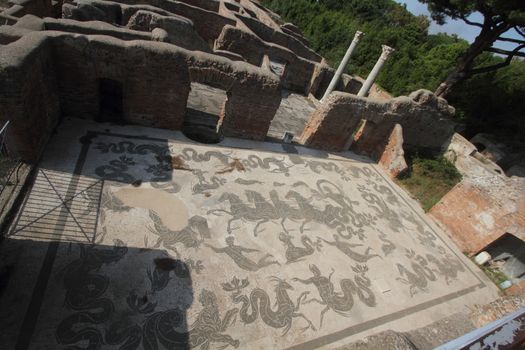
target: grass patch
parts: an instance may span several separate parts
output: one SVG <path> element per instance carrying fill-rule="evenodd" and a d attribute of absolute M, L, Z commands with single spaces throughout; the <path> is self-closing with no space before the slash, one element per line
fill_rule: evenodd
<path fill-rule="evenodd" d="M 500 284 L 509 279 L 505 274 L 498 270 L 489 266 L 480 266 L 481 268 L 488 277 L 499 287 Z"/>
<path fill-rule="evenodd" d="M 462 177 L 453 164 L 443 157 L 431 158 L 425 158 L 415 155 L 408 158 L 409 171 L 398 179 L 397 182 L 413 195 L 420 203 L 425 211 L 429 210 L 447 193 L 460 181 Z"/>

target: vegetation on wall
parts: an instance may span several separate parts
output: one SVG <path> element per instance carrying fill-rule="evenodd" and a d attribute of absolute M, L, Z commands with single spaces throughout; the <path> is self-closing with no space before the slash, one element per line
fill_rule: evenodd
<path fill-rule="evenodd" d="M 381 54 L 381 44 L 386 44 L 396 49 L 395 53 L 391 55 L 378 79 L 377 83 L 395 96 L 404 95 L 421 88 L 433 91 L 457 68 L 457 64 L 469 48 L 469 43 L 455 36 L 443 34 L 433 35 L 428 34 L 429 20 L 426 16 L 414 16 L 403 6 L 391 0 L 265 0 L 264 5 L 282 16 L 284 20 L 298 25 L 310 42 L 310 46 L 326 58 L 333 68 L 337 66 L 357 30 L 362 31 L 366 34 L 357 47 L 346 72 L 366 77 Z M 505 141 L 525 134 L 525 104 L 523 100 L 525 93 L 525 60 L 514 59 L 504 68 L 486 73 L 475 75 L 469 79 L 459 82 L 446 97 L 457 109 L 456 117 L 467 124 L 465 133 L 468 138 L 479 132 L 493 133 L 497 129 L 496 136 Z M 474 66 L 489 66 L 505 62 L 505 58 L 485 52 L 476 56 Z"/>

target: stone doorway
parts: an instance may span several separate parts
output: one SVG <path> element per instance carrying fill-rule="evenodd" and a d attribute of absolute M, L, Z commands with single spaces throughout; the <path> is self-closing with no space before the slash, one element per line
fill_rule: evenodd
<path fill-rule="evenodd" d="M 191 85 L 191 90 L 188 99 L 187 107 L 182 130 L 183 134 L 190 139 L 199 142 L 209 144 L 216 144 L 223 140 L 223 136 L 220 130 L 220 121 L 227 98 L 226 91 L 212 86 L 194 82 Z"/>
<path fill-rule="evenodd" d="M 116 80 L 104 78 L 99 79 L 99 114 L 95 121 L 102 122 L 110 122 L 120 124 L 124 124 L 123 101 L 123 84 Z"/>

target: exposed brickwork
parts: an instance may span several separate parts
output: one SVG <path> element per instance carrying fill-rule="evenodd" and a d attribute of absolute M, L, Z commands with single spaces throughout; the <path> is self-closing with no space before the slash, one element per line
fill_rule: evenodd
<path fill-rule="evenodd" d="M 455 124 L 449 119 L 454 113 L 454 108 L 448 105 L 444 99 L 438 98 L 430 92 L 425 90 L 419 90 L 406 97 L 400 97 L 388 100 L 380 100 L 361 98 L 350 94 L 339 92 L 333 92 L 327 99 L 313 114 L 300 138 L 301 142 L 306 145 L 323 149 L 335 151 L 346 150 L 349 145 L 349 139 L 362 118 L 371 122 L 372 128 L 366 132 L 367 136 L 364 140 L 387 140 L 394 125 L 399 123 L 403 128 L 403 135 L 407 149 L 428 148 L 434 150 L 440 150 L 442 145 L 454 132 Z M 361 149 L 365 149 L 364 144 Z"/>
<path fill-rule="evenodd" d="M 431 209 L 430 214 L 448 228 L 452 238 L 462 251 L 471 254 L 477 253 L 489 244 L 506 233 L 513 233 L 519 236 L 525 227 L 525 199 L 523 190 L 518 189 L 509 181 L 502 178 L 500 183 L 488 184 L 493 188 L 487 192 L 487 187 L 474 183 L 469 179 L 465 179 L 442 198 L 442 200 Z M 515 191 L 514 196 L 509 193 Z"/>
<path fill-rule="evenodd" d="M 393 179 L 402 173 L 407 170 L 408 167 L 404 157 L 403 142 L 402 127 L 398 124 L 396 124 L 380 157 L 378 162 L 389 174 Z"/>
<path fill-rule="evenodd" d="M 7 112 L 1 116 L 13 122 L 15 149 L 24 159 L 32 161 L 36 160 L 61 115 L 87 119 L 97 119 L 99 112 L 99 78 L 110 79 L 121 83 L 123 87 L 123 121 L 134 124 L 179 130 L 183 123 L 191 80 L 203 82 L 229 90 L 223 123 L 224 135 L 261 140 L 265 137 L 271 121 L 280 103 L 281 93 L 278 77 L 256 67 L 217 56 L 199 52 L 190 52 L 169 44 L 140 41 L 128 42 L 105 36 L 86 36 L 55 32 L 33 32 L 4 47 L 0 55 L 0 66 L 8 68 L 0 70 L 3 83 L 0 92 L 0 99 Z"/>

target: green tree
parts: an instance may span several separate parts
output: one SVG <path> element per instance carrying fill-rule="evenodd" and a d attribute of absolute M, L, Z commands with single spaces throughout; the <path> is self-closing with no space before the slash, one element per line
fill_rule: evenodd
<path fill-rule="evenodd" d="M 470 25 L 480 27 L 480 33 L 457 62 L 456 66 L 436 90 L 437 96 L 446 96 L 454 85 L 476 74 L 485 73 L 499 69 L 509 65 L 515 56 L 525 57 L 525 1 L 521 0 L 418 0 L 427 4 L 433 19 L 442 24 L 449 18 L 461 20 Z M 488 52 L 500 54 L 506 58 L 500 62 L 490 65 L 476 65 L 476 59 L 484 52 Z M 509 42 L 515 45 L 514 50 L 504 50 L 493 46 L 499 41 Z M 475 22 L 469 19 L 470 14 L 479 12 L 483 17 L 482 23 Z M 508 32 L 515 30 L 523 39 L 508 38 Z"/>

